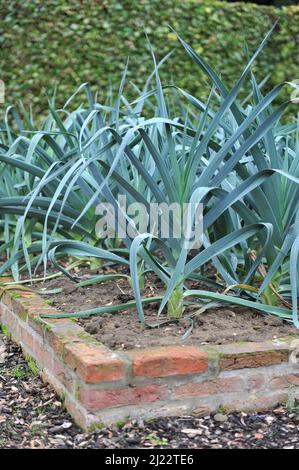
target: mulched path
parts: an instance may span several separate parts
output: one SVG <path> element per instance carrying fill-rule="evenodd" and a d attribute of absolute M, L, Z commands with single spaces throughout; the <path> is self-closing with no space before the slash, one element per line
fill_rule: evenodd
<path fill-rule="evenodd" d="M 187 416 L 183 417 L 157 419 L 149 422 L 139 421 L 130 421 L 120 426 L 109 427 L 92 434 L 85 434 L 77 427 L 50 386 L 43 383 L 28 366 L 19 347 L 7 338 L 0 334 L 0 448 L 108 448 L 112 449 L 163 448 L 174 449 L 199 448 L 276 448 L 299 449 L 299 414 L 288 410 L 283 406 L 261 413 L 232 413 L 228 415 L 211 415 L 200 417 Z"/>

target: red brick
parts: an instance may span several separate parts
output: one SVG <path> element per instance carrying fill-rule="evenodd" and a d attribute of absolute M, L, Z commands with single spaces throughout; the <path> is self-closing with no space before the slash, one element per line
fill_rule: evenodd
<path fill-rule="evenodd" d="M 213 380 L 209 380 L 201 383 L 190 383 L 176 387 L 173 389 L 174 398 L 193 397 L 201 397 L 213 395 L 217 394 L 230 393 L 244 391 L 244 382 L 240 378 L 236 377 L 231 377 L 227 378 L 222 378 Z"/>
<path fill-rule="evenodd" d="M 285 351 L 270 351 L 257 352 L 245 354 L 229 355 L 225 356 L 220 359 L 220 370 L 233 370 L 245 368 L 254 368 L 266 366 L 283 363 L 288 361 L 288 357 L 289 353 Z"/>
<path fill-rule="evenodd" d="M 12 313 L 12 311 L 7 308 L 6 307 L 2 315 L 2 321 L 8 329 L 14 338 L 18 339 L 19 337 L 19 332 L 20 328 L 19 326 L 17 317 Z"/>
<path fill-rule="evenodd" d="M 237 344 L 231 344 L 213 347 L 218 351 L 220 358 L 220 370 L 232 370 L 246 368 L 253 368 L 266 366 L 283 363 L 288 361 L 290 352 L 290 347 L 288 341 L 281 341 L 279 344 L 272 341 L 266 341 L 259 343 L 248 343 L 248 342 Z"/>
<path fill-rule="evenodd" d="M 51 370 L 53 366 L 53 355 L 46 349 L 44 344 L 39 342 L 38 340 L 34 339 L 32 352 L 33 354 L 34 359 L 36 359 L 41 368 L 47 367 L 50 371 Z"/>
<path fill-rule="evenodd" d="M 16 313 L 24 320 L 28 317 L 30 310 L 33 306 L 46 306 L 46 304 L 40 299 L 36 295 L 24 292 L 22 292 L 21 297 L 16 298 L 12 299 L 12 307 L 15 313 Z"/>
<path fill-rule="evenodd" d="M 12 307 L 12 298 L 8 295 L 7 291 L 5 291 L 2 293 L 0 289 L 1 301 L 7 308 L 11 309 Z"/>
<path fill-rule="evenodd" d="M 208 357 L 207 353 L 200 350 L 196 347 L 190 346 L 166 346 L 164 347 L 158 347 L 141 350 L 135 350 L 128 353 L 133 362 L 133 373 L 135 376 L 152 377 L 162 377 L 174 375 L 180 375 L 200 373 L 208 370 Z"/>
<path fill-rule="evenodd" d="M 58 313 L 56 309 L 46 305 L 48 304 L 39 304 L 41 305 L 34 304 L 36 305 L 31 305 L 28 310 L 28 315 L 32 317 L 39 316 L 42 314 L 53 315 L 57 314 Z"/>
<path fill-rule="evenodd" d="M 45 323 L 41 320 L 39 316 L 35 316 L 35 317 L 28 316 L 27 319 L 27 323 L 30 328 L 34 331 L 42 338 L 44 334 L 46 327 Z"/>
<path fill-rule="evenodd" d="M 278 376 L 273 377 L 269 385 L 273 388 L 287 388 L 293 385 L 294 386 L 299 386 L 299 374 L 288 374 L 284 375 Z"/>
<path fill-rule="evenodd" d="M 40 314 L 49 314 L 51 315 L 59 313 L 56 310 L 51 307 L 45 307 L 45 306 L 40 308 L 32 307 L 30 308 L 29 313 L 27 320 L 28 323 L 33 330 L 37 332 L 40 336 L 44 336 L 44 335 L 47 330 L 47 324 L 54 321 L 65 321 L 62 319 L 57 320 L 53 319 L 44 319 L 40 317 Z M 68 320 L 66 320 L 70 323 L 72 322 Z"/>
<path fill-rule="evenodd" d="M 166 399 L 168 392 L 166 385 L 144 385 L 146 386 L 128 387 L 119 389 L 103 390 L 82 390 L 79 394 L 79 400 L 89 411 L 94 411 L 106 408 L 110 408 L 129 405 L 136 405 L 142 403 L 149 403 Z"/>
<path fill-rule="evenodd" d="M 54 376 L 57 379 L 65 386 L 65 388 L 72 392 L 74 388 L 74 381 L 70 373 L 67 369 L 65 365 L 60 362 L 57 358 L 54 358 L 52 364 L 50 371 Z"/>
<path fill-rule="evenodd" d="M 96 383 L 101 382 L 121 380 L 125 376 L 126 363 L 116 354 L 100 344 L 90 344 L 86 342 L 74 342 L 66 344 L 64 351 L 64 359 L 66 364 L 75 370 L 76 374 L 84 381 L 88 383 Z"/>
<path fill-rule="evenodd" d="M 51 307 L 40 298 L 37 295 L 25 292 L 21 293 L 17 291 L 11 291 L 10 294 L 6 294 L 4 303 L 12 309 L 21 319 L 25 321 L 29 316 L 34 317 L 42 313 L 47 314 L 54 314 L 58 312 L 52 307 Z M 12 297 L 12 294 L 22 295 L 16 298 Z"/>
<path fill-rule="evenodd" d="M 44 336 L 47 343 L 58 355 L 63 355 L 64 349 L 67 344 L 72 342 L 76 340 L 80 342 L 80 334 L 86 334 L 84 330 L 78 325 L 72 321 L 65 319 L 47 319 L 48 328 L 45 324 L 44 329 Z"/>
<path fill-rule="evenodd" d="M 265 375 L 260 373 L 261 374 L 254 374 L 249 377 L 248 378 L 248 386 L 250 391 L 257 391 L 261 390 L 266 387 L 268 383 L 268 379 Z"/>
<path fill-rule="evenodd" d="M 29 332 L 25 325 L 20 326 L 20 341 L 28 348 L 32 351 L 34 346 L 34 343 L 35 339 L 30 331 Z"/>
<path fill-rule="evenodd" d="M 27 315 L 28 306 L 35 302 L 44 302 L 36 294 L 29 292 L 24 292 L 20 290 L 16 289 L 17 290 L 8 290 L 4 292 L 3 297 L 3 303 L 13 310 L 17 314 L 23 317 Z"/>

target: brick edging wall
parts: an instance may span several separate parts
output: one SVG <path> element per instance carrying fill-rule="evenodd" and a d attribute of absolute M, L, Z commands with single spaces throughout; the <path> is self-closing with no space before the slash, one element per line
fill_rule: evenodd
<path fill-rule="evenodd" d="M 287 399 L 290 394 L 299 399 L 299 367 L 296 356 L 299 340 L 293 337 L 259 343 L 238 343 L 221 346 L 166 346 L 122 352 L 113 352 L 96 340 L 75 322 L 70 319 L 40 319 L 40 313 L 57 314 L 57 309 L 48 306 L 38 294 L 17 290 L 3 290 L 0 300 L 0 322 L 9 330 L 13 339 L 21 345 L 24 351 L 35 359 L 40 368 L 43 379 L 51 384 L 63 399 L 66 407 L 77 423 L 84 429 L 89 429 L 123 419 L 136 417 L 145 419 L 159 416 L 210 413 L 221 406 L 228 410 L 264 409 Z"/>

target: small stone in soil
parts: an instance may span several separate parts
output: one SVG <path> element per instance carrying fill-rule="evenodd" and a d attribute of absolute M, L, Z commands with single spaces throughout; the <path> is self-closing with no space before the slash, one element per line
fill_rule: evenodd
<path fill-rule="evenodd" d="M 229 419 L 228 418 L 225 414 L 219 413 L 218 413 L 214 415 L 214 420 L 221 423 L 225 422 Z"/>

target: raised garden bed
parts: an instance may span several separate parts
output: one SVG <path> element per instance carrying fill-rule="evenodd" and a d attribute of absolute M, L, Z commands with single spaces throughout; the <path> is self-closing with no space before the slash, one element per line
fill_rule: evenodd
<path fill-rule="evenodd" d="M 296 357 L 297 340 L 294 336 L 272 339 L 260 342 L 239 342 L 222 345 L 198 345 L 194 344 L 158 346 L 125 351 L 109 349 L 89 334 L 76 322 L 70 319 L 41 319 L 40 314 L 56 315 L 58 311 L 33 292 L 9 289 L 2 292 L 0 308 L 1 322 L 25 351 L 35 359 L 42 370 L 43 379 L 51 383 L 64 400 L 66 407 L 79 425 L 86 429 L 92 428 L 121 419 L 137 417 L 151 418 L 157 416 L 176 415 L 190 413 L 199 414 L 212 412 L 220 408 L 230 410 L 262 409 L 299 395 L 299 368 Z"/>
<path fill-rule="evenodd" d="M 114 425 L 97 430 L 92 433 L 83 433 L 75 425 L 50 385 L 41 382 L 32 361 L 28 362 L 17 345 L 0 333 L 0 424 L 1 428 L 0 449 L 7 448 L 13 449 L 20 448 L 62 448 L 75 449 L 79 448 L 116 449 L 165 448 L 172 449 L 263 448 L 276 448 L 293 449 L 299 447 L 299 416 L 296 404 L 289 403 L 288 407 L 280 406 L 270 410 L 249 413 L 241 412 L 196 416 L 163 417 L 148 421 L 140 419 L 117 421 Z"/>

